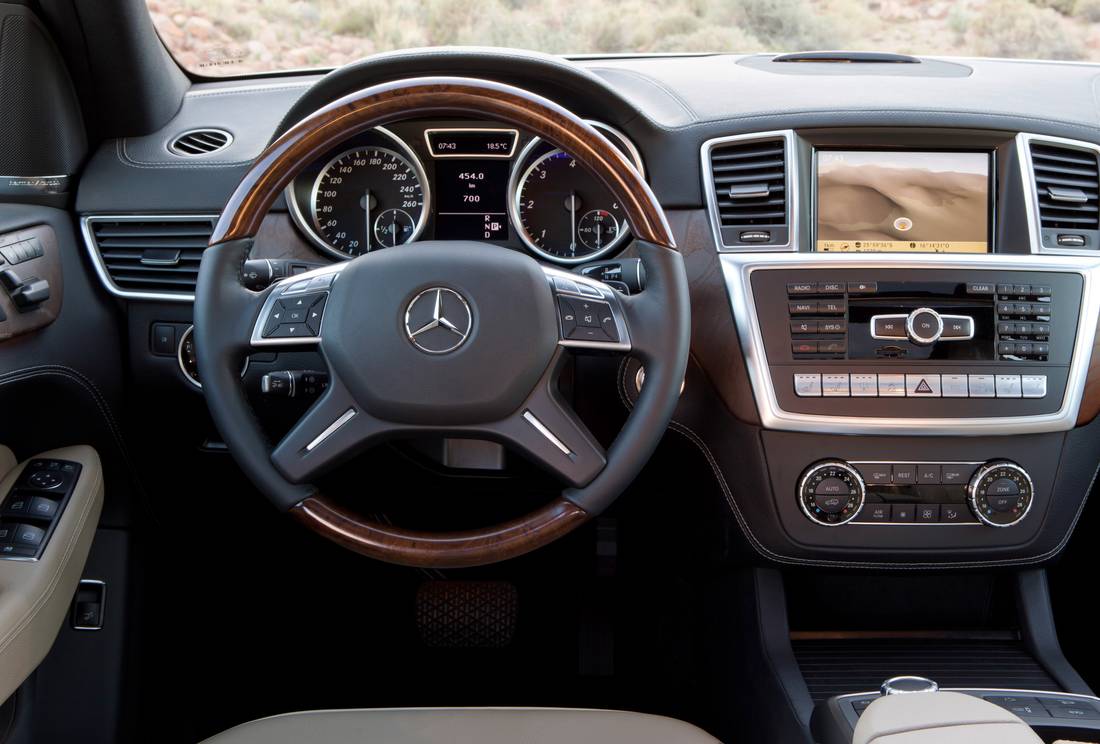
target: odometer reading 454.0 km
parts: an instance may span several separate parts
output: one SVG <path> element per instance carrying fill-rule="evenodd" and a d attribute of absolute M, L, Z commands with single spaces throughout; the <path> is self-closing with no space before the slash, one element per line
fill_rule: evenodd
<path fill-rule="evenodd" d="M 397 246 L 414 240 L 423 229 L 425 208 L 424 176 L 418 164 L 394 150 L 380 147 L 363 147 L 341 153 L 326 164 L 319 174 L 314 185 L 311 202 L 313 221 L 319 233 L 334 250 L 343 256 L 354 257 L 376 249 Z"/>
<path fill-rule="evenodd" d="M 553 150 L 535 160 L 523 175 L 516 193 L 516 208 L 524 240 L 533 251 L 561 263 L 579 263 L 603 255 L 618 245 L 627 232 L 622 209 L 603 184 L 574 158 L 561 150 Z"/>

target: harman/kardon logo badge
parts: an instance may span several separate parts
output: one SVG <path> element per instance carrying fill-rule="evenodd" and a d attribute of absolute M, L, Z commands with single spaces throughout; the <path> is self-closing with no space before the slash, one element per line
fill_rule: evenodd
<path fill-rule="evenodd" d="M 405 327 L 408 339 L 419 349 L 429 354 L 443 354 L 456 350 L 468 339 L 472 326 L 472 316 L 468 303 L 458 292 L 444 287 L 433 287 L 418 294 L 408 305 L 405 316 Z"/>

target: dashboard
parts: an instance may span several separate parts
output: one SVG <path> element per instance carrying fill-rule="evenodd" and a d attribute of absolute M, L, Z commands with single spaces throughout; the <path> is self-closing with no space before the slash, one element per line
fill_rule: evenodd
<path fill-rule="evenodd" d="M 186 342 L 193 280 L 211 224 L 244 171 L 268 142 L 309 113 L 364 86 L 404 77 L 464 72 L 537 92 L 591 122 L 642 174 L 662 205 L 688 271 L 692 305 L 692 358 L 671 432 L 698 449 L 723 498 L 725 524 L 762 563 L 870 568 L 1026 565 L 1054 559 L 1072 534 L 1100 464 L 1100 360 L 1094 359 L 1100 304 L 1100 135 L 1093 98 L 1095 67 L 986 60 L 927 60 L 905 65 L 783 63 L 767 55 L 708 55 L 570 60 L 510 51 L 439 51 L 385 54 L 327 76 L 196 84 L 177 115 L 158 132 L 105 143 L 88 164 L 77 200 L 89 259 L 107 291 L 126 303 L 134 369 L 141 375 L 178 377 L 194 350 L 178 354 L 160 327 Z M 473 117 L 398 121 L 349 139 L 318 157 L 289 184 L 256 235 L 252 258 L 290 273 L 420 241 L 480 241 L 572 271 L 631 260 L 630 230 L 604 188 L 565 154 L 519 129 Z M 281 352 L 254 356 L 243 375 L 264 406 L 284 390 L 323 388 L 322 360 Z M 232 133 L 227 150 L 204 159 L 182 160 L 166 150 L 175 135 L 205 125 Z M 642 361 L 629 358 L 609 372 L 618 395 L 594 394 L 606 403 L 632 405 L 645 383 Z M 162 251 L 183 232 L 198 236 L 174 253 Z M 259 393 L 261 377 L 273 371 L 286 381 Z"/>
<path fill-rule="evenodd" d="M 521 130 L 486 121 L 451 120 L 400 122 L 389 127 L 379 127 L 344 142 L 305 168 L 287 188 L 285 197 L 295 224 L 321 253 L 342 260 L 420 240 L 477 240 L 526 251 L 545 261 L 565 265 L 583 263 L 611 254 L 624 245 L 630 231 L 621 209 L 605 186 L 568 154 Z M 632 165 L 644 174 L 644 165 L 636 146 L 622 134 L 604 123 L 590 122 L 615 144 Z"/>

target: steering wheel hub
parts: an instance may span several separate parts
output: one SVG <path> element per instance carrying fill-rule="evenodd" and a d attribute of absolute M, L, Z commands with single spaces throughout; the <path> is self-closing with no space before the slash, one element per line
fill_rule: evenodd
<path fill-rule="evenodd" d="M 552 291 L 537 261 L 519 253 L 476 242 L 438 242 L 434 240 L 368 254 L 350 262 L 334 284 L 321 333 L 321 348 L 336 375 L 343 380 L 353 398 L 373 417 L 403 424 L 459 425 L 499 420 L 518 409 L 552 361 L 559 335 Z"/>

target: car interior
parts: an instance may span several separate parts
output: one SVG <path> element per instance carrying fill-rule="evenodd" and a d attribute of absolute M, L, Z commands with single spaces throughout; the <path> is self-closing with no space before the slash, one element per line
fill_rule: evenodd
<path fill-rule="evenodd" d="M 0 0 L 0 744 L 150 742 L 189 744 L 699 743 L 866 744 L 1100 742 L 1100 664 L 1088 573 L 1100 562 L 1100 504 L 1091 498 L 1100 464 L 1100 71 L 1095 62 L 861 51 L 554 53 L 495 45 L 406 46 L 243 73 L 219 50 L 196 68 L 152 0 Z M 192 41 L 213 31 L 179 19 Z"/>

